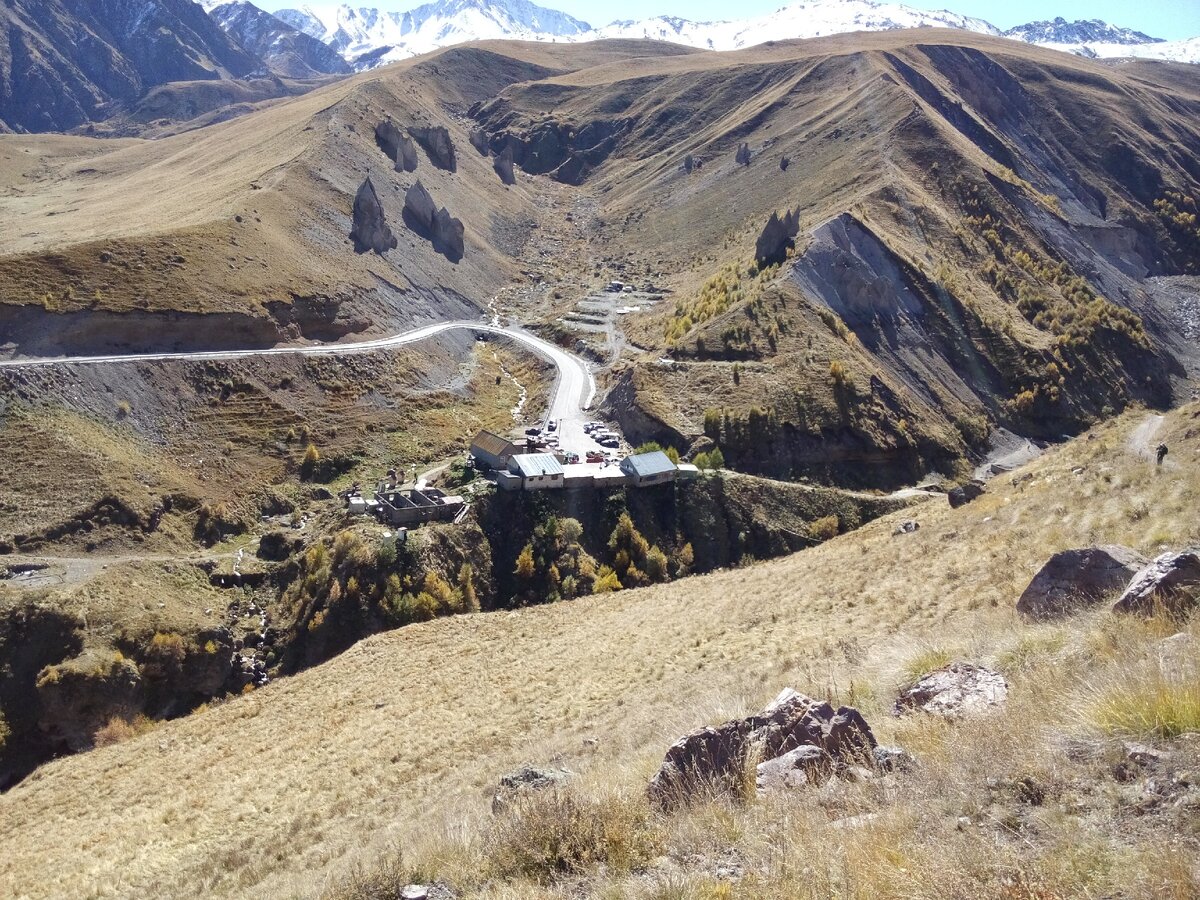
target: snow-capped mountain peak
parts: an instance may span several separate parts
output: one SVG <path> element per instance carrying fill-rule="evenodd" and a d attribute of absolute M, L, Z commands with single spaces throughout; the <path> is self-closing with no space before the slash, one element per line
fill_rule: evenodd
<path fill-rule="evenodd" d="M 277 11 L 275 15 L 292 26 L 332 46 L 350 61 L 366 56 L 376 65 L 427 52 L 442 46 L 468 41 L 490 39 L 560 40 L 577 38 L 590 30 L 590 26 L 564 13 L 539 6 L 527 0 L 436 0 L 405 12 L 383 12 L 375 8 L 309 4 Z"/>
<path fill-rule="evenodd" d="M 306 4 L 279 10 L 274 14 L 292 27 L 331 46 L 357 68 L 368 68 L 461 42 L 488 39 L 509 39 L 574 42 L 611 38 L 664 40 L 704 49 L 732 50 L 780 39 L 821 37 L 839 33 L 934 27 L 957 29 L 1010 38 L 1083 55 L 1103 57 L 1130 56 L 1199 61 L 1198 39 L 1169 42 L 1097 20 L 1066 21 L 1063 17 L 1030 23 L 1002 32 L 987 21 L 943 10 L 925 10 L 899 3 L 874 0 L 799 0 L 762 16 L 734 20 L 699 22 L 675 16 L 654 16 L 636 20 L 620 20 L 595 28 L 568 15 L 524 0 L 435 0 L 405 12 L 389 12 L 346 4 Z M 200 0 L 210 8 L 218 0 Z"/>
<path fill-rule="evenodd" d="M 1162 42 L 1162 40 L 1131 29 L 1114 26 L 1097 19 L 1068 22 L 1060 16 L 1055 19 L 1028 23 L 1005 31 L 1003 36 L 1037 44 L 1083 44 L 1094 43 L 1135 45 Z"/>

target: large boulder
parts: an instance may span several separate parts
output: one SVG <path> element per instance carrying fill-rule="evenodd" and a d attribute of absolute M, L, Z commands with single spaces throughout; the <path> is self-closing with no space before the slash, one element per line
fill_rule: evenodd
<path fill-rule="evenodd" d="M 794 240 L 799 230 L 799 211 L 786 211 L 781 218 L 777 212 L 773 212 L 756 242 L 756 261 L 759 267 L 781 264 L 786 260 L 788 251 L 794 247 Z"/>
<path fill-rule="evenodd" d="M 431 241 L 435 249 L 454 262 L 461 260 L 465 251 L 465 229 L 461 221 L 453 217 L 445 207 L 438 209 L 427 189 L 418 180 L 406 192 L 403 216 L 408 227 Z"/>
<path fill-rule="evenodd" d="M 419 179 L 406 191 L 403 213 L 406 223 L 412 228 L 430 237 L 437 212 L 437 207 L 428 191 Z"/>
<path fill-rule="evenodd" d="M 946 718 L 960 718 L 985 712 L 1004 703 L 1007 698 L 1007 682 L 1001 674 L 981 666 L 964 662 L 956 662 L 924 676 L 902 693 L 895 703 L 894 712 L 898 715 L 908 711 L 920 710 Z"/>
<path fill-rule="evenodd" d="M 978 480 L 971 480 L 960 486 L 954 488 L 947 493 L 948 501 L 952 508 L 958 508 L 972 501 L 985 493 L 984 483 Z"/>
<path fill-rule="evenodd" d="M 461 260 L 465 252 L 465 227 L 460 220 L 451 216 L 447 209 L 444 207 L 438 210 L 434 220 L 433 237 L 434 248 L 454 262 Z"/>
<path fill-rule="evenodd" d="M 497 156 L 493 162 L 493 168 L 504 184 L 510 186 L 515 184 L 514 159 L 511 146 L 506 146 L 502 152 Z"/>
<path fill-rule="evenodd" d="M 685 736 L 669 748 L 660 769 L 647 788 L 651 802 L 664 809 L 705 797 L 724 795 L 741 796 L 748 788 L 752 764 L 773 761 L 801 747 L 813 747 L 833 763 L 869 758 L 877 743 L 867 723 L 856 709 L 848 707 L 833 708 L 829 703 L 815 700 L 786 688 L 763 712 L 746 718 L 733 720 L 716 727 L 705 727 Z M 804 772 L 812 754 L 806 750 L 762 773 L 763 782 L 799 783 L 799 777 L 788 772 Z"/>
<path fill-rule="evenodd" d="M 482 129 L 475 128 L 469 133 L 469 140 L 472 146 L 483 156 L 489 155 L 489 141 L 487 133 Z"/>
<path fill-rule="evenodd" d="M 735 155 L 735 160 L 739 165 L 749 166 L 751 159 L 751 152 L 748 143 L 743 143 L 739 145 Z"/>
<path fill-rule="evenodd" d="M 1017 602 L 1017 611 L 1033 619 L 1049 619 L 1063 616 L 1081 607 L 1096 604 L 1121 591 L 1148 561 L 1135 551 L 1122 546 L 1108 545 L 1062 551 L 1051 557 L 1034 577 Z"/>
<path fill-rule="evenodd" d="M 447 129 L 442 126 L 419 127 L 413 126 L 408 129 L 409 133 L 426 152 L 434 166 L 452 173 L 456 171 L 456 158 L 454 146 Z"/>
<path fill-rule="evenodd" d="M 1179 552 L 1170 552 L 1160 555 L 1136 573 L 1113 607 L 1114 612 L 1136 613 L 1149 616 L 1160 608 L 1172 614 L 1180 614 L 1194 606 L 1200 598 L 1200 549 L 1189 549 Z"/>
<path fill-rule="evenodd" d="M 377 144 L 395 164 L 395 170 L 399 172 L 412 172 L 416 170 L 418 162 L 416 148 L 412 140 L 404 134 L 400 130 L 389 118 L 376 125 L 375 134 Z"/>
<path fill-rule="evenodd" d="M 353 221 L 351 236 L 357 252 L 362 253 L 370 251 L 381 254 L 397 247 L 398 242 L 387 223 L 384 208 L 369 176 L 360 187 L 353 205 Z"/>

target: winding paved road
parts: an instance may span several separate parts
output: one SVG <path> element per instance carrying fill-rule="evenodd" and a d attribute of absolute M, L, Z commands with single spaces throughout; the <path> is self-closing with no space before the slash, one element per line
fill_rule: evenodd
<path fill-rule="evenodd" d="M 583 412 L 591 407 L 595 394 L 595 381 L 585 361 L 555 345 L 522 329 L 468 321 L 453 321 L 426 326 L 389 337 L 364 341 L 238 350 L 148 353 L 0 360 L 0 368 L 26 368 L 65 365 L 97 365 L 165 361 L 222 361 L 290 354 L 307 355 L 340 355 L 390 349 L 426 340 L 450 330 L 468 330 L 480 334 L 501 335 L 523 345 L 555 365 L 558 375 L 547 418 L 560 420 L 564 423 L 580 423 L 579 432 L 582 436 Z"/>

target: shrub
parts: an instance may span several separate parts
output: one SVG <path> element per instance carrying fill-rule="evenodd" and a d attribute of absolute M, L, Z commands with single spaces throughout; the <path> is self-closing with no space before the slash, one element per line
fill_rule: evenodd
<path fill-rule="evenodd" d="M 544 885 L 557 876 L 578 876 L 602 866 L 610 873 L 626 874 L 647 864 L 662 853 L 664 837 L 644 800 L 621 797 L 586 798 L 572 791 L 543 791 L 518 802 L 492 825 L 484 840 L 487 867 L 493 876 L 504 879 L 524 878 Z"/>
<path fill-rule="evenodd" d="M 0 711 L 0 754 L 4 751 L 8 739 L 11 733 L 2 711 Z"/>
<path fill-rule="evenodd" d="M 828 515 L 820 518 L 810 523 L 808 527 L 809 535 L 814 539 L 820 541 L 825 541 L 837 536 L 840 532 L 840 521 L 836 515 Z"/>
<path fill-rule="evenodd" d="M 593 585 L 593 594 L 600 594 L 622 590 L 622 585 L 616 573 L 611 567 L 605 566 L 601 566 Z"/>
<path fill-rule="evenodd" d="M 321 458 L 320 454 L 315 444 L 310 442 L 307 446 L 303 457 L 300 469 L 301 477 L 306 480 L 311 479 Z"/>
<path fill-rule="evenodd" d="M 146 647 L 145 659 L 142 669 L 144 674 L 153 677 L 165 677 L 178 674 L 187 655 L 187 645 L 183 637 L 176 633 L 157 632 Z"/>
<path fill-rule="evenodd" d="M 113 717 L 93 735 L 93 745 L 98 748 L 117 744 L 146 733 L 153 729 L 155 723 L 143 715 L 139 714 L 131 719 L 118 716 Z"/>

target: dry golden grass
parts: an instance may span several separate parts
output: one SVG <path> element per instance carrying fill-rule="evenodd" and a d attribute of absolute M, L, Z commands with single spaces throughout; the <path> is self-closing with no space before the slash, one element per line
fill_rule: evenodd
<path fill-rule="evenodd" d="M 523 762 L 560 764 L 580 772 L 583 792 L 637 794 L 671 741 L 700 724 L 757 709 L 783 686 L 859 704 L 884 741 L 902 743 L 923 761 L 919 774 L 891 783 L 870 782 L 745 808 L 715 806 L 665 823 L 670 864 L 606 881 L 593 871 L 582 887 L 603 897 L 998 897 L 1136 896 L 1195 896 L 1194 836 L 1149 816 L 1118 834 L 1120 802 L 1108 772 L 1110 747 L 1079 714 L 1093 681 L 1151 667 L 1162 627 L 1112 624 L 1098 611 L 1060 624 L 1025 625 L 1012 610 L 1020 591 L 1050 552 L 1088 542 L 1124 542 L 1146 553 L 1200 541 L 1200 482 L 1193 405 L 1169 416 L 1163 430 L 1174 464 L 1158 471 L 1126 446 L 1140 415 L 1134 412 L 992 484 L 987 495 L 957 511 L 937 499 L 786 559 L 666 585 L 516 612 L 455 617 L 372 637 L 326 665 L 112 747 L 50 763 L 0 799 L 0 892 L 16 896 L 314 896 L 335 888 L 356 866 L 368 868 L 395 846 L 420 875 L 483 884 L 488 796 L 500 775 Z M 924 646 L 951 647 L 957 656 L 1006 665 L 1011 700 L 1001 715 L 958 726 L 885 714 L 909 661 Z M 484 894 L 509 898 L 571 895 L 571 885 L 494 880 Z M 748 874 L 735 888 L 717 885 L 706 862 L 734 848 Z M 895 518 L 915 516 L 923 527 L 913 535 L 891 536 Z M 1066 751 L 1076 740 L 1091 749 L 1078 761 Z M 856 825 L 837 821 L 867 812 L 879 816 Z M 1041 806 L 1021 799 L 1045 788 Z"/>

